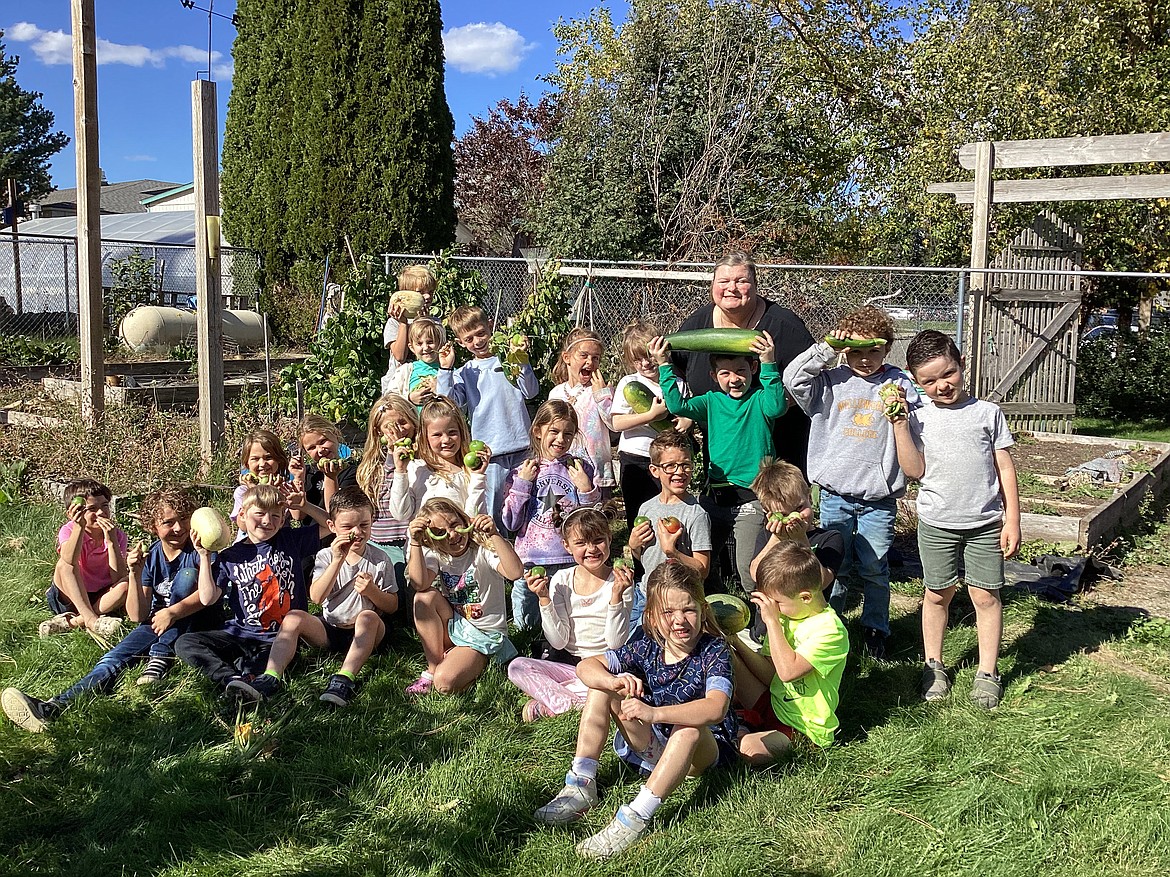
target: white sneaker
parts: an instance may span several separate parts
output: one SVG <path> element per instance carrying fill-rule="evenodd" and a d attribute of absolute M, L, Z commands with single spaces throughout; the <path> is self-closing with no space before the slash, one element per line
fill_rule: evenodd
<path fill-rule="evenodd" d="M 116 636 L 121 630 L 121 619 L 113 616 L 102 615 L 92 624 L 88 626 L 91 631 L 98 636 L 104 639 L 110 639 Z"/>
<path fill-rule="evenodd" d="M 577 845 L 576 850 L 582 856 L 598 859 L 611 857 L 627 850 L 639 840 L 649 829 L 649 824 L 628 807 L 623 805 L 608 825 L 596 834 L 584 840 Z"/>
<path fill-rule="evenodd" d="M 44 638 L 57 634 L 69 632 L 75 628 L 70 623 L 70 618 L 76 617 L 71 613 L 60 613 L 40 623 L 38 630 L 39 637 Z"/>
<path fill-rule="evenodd" d="M 598 801 L 596 781 L 591 779 L 581 782 L 574 777 L 567 777 L 565 786 L 550 802 L 534 812 L 534 820 L 550 825 L 562 825 L 576 821 L 585 813 L 596 805 Z"/>

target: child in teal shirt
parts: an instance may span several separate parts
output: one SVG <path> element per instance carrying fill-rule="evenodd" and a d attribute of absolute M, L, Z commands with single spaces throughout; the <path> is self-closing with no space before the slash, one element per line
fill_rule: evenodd
<path fill-rule="evenodd" d="M 684 401 L 673 379 L 666 340 L 659 336 L 650 342 L 649 351 L 658 363 L 663 397 L 670 413 L 695 419 L 704 431 L 709 459 L 707 491 L 701 502 L 711 518 L 712 549 L 718 552 L 734 530 L 736 546 L 736 565 L 743 591 L 751 592 L 750 563 L 766 542 L 765 516 L 751 486 L 763 458 L 777 455 L 772 436 L 773 423 L 788 409 L 781 379 L 775 360 L 774 341 L 767 332 L 761 332 L 752 345 L 752 352 L 759 357 L 760 385 L 753 386 L 756 358 L 746 355 L 712 354 L 710 374 L 720 389 Z M 713 564 L 706 590 L 719 590 L 717 564 Z"/>

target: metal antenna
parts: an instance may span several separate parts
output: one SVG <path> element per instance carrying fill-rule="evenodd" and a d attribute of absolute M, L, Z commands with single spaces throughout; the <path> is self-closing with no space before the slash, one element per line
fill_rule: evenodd
<path fill-rule="evenodd" d="M 208 16 L 208 24 L 207 45 L 208 55 L 207 70 L 201 70 L 196 73 L 197 78 L 206 72 L 208 80 L 212 81 L 212 22 L 214 16 L 228 21 L 234 26 L 238 27 L 239 19 L 237 12 L 229 16 L 214 11 L 214 0 L 208 0 L 209 4 L 208 8 L 197 6 L 194 0 L 179 0 L 183 8 L 206 12 Z"/>

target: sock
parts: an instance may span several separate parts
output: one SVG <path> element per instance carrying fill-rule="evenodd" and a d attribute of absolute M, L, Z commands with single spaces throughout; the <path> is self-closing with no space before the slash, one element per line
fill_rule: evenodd
<path fill-rule="evenodd" d="M 642 785 L 636 797 L 627 807 L 647 822 L 651 820 L 655 812 L 662 805 L 662 800 L 651 792 L 646 785 Z"/>
<path fill-rule="evenodd" d="M 428 670 L 424 670 L 420 675 L 420 679 L 422 679 L 433 683 L 434 679 L 434 676 L 432 672 Z"/>
<path fill-rule="evenodd" d="M 278 680 L 278 681 L 282 681 L 282 675 L 274 671 L 270 670 L 266 670 L 262 675 L 270 676 Z"/>
<path fill-rule="evenodd" d="M 573 759 L 570 775 L 586 781 L 595 780 L 598 772 L 599 764 L 598 760 L 593 758 L 579 757 Z"/>
<path fill-rule="evenodd" d="M 352 682 L 356 683 L 356 678 L 355 674 L 349 672 L 344 670 L 339 670 L 337 674 L 346 678 Z"/>

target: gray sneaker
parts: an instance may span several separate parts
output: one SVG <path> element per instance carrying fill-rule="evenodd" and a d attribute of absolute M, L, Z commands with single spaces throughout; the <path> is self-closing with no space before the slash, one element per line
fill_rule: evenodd
<path fill-rule="evenodd" d="M 150 657 L 146 662 L 143 671 L 136 681 L 136 686 L 148 686 L 153 685 L 161 681 L 166 674 L 169 668 L 168 662 L 165 658 L 157 657 Z"/>
<path fill-rule="evenodd" d="M 1002 682 L 1000 678 L 980 671 L 976 673 L 971 694 L 972 701 L 984 709 L 992 709 L 998 706 L 1002 700 L 1003 692 Z"/>
<path fill-rule="evenodd" d="M 649 830 L 649 824 L 628 807 L 623 805 L 608 825 L 596 834 L 580 842 L 575 849 L 580 855 L 590 858 L 599 859 L 611 857 L 625 851 L 635 844 Z"/>
<path fill-rule="evenodd" d="M 924 667 L 921 678 L 921 691 L 923 699 L 929 702 L 942 700 L 949 694 L 951 687 L 951 682 L 943 664 L 934 660 L 928 660 Z"/>
<path fill-rule="evenodd" d="M 597 804 L 598 798 L 596 780 L 582 780 L 570 774 L 563 789 L 550 802 L 535 811 L 534 820 L 549 825 L 564 825 L 575 821 Z"/>

